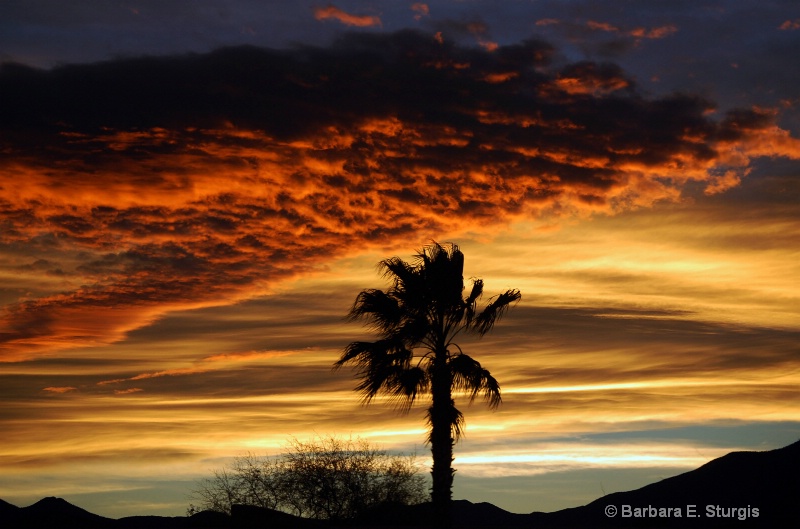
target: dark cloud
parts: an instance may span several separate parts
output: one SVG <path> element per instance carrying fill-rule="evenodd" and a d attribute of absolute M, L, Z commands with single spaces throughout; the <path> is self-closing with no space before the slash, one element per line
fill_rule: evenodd
<path fill-rule="evenodd" d="M 53 467 L 66 466 L 72 463 L 85 465 L 100 462 L 120 463 L 134 459 L 151 461 L 156 463 L 163 462 L 185 461 L 197 456 L 197 453 L 186 450 L 152 448 L 154 449 L 132 449 L 97 451 L 90 453 L 73 453 L 49 455 L 42 455 L 24 458 L 17 458 L 8 456 L 0 458 L 3 464 L 9 468 L 13 468 L 19 471 L 27 471 L 43 467 Z"/>
<path fill-rule="evenodd" d="M 702 182 L 711 194 L 736 186 L 756 156 L 800 156 L 797 141 L 775 126 L 775 112 L 740 108 L 713 119 L 713 103 L 689 94 L 647 99 L 617 64 L 583 62 L 558 67 L 550 62 L 554 48 L 539 39 L 503 46 L 467 46 L 416 31 L 387 34 L 346 33 L 327 48 L 305 46 L 283 51 L 238 46 L 204 54 L 134 58 L 42 70 L 6 63 L 0 70 L 3 171 L 11 177 L 2 183 L 2 243 L 8 251 L 40 252 L 35 258 L 57 261 L 64 252 L 73 252 L 72 264 L 55 269 L 67 276 L 61 289 L 7 306 L 3 345 L 8 351 L 92 340 L 116 339 L 168 307 L 201 306 L 264 292 L 263 286 L 320 266 L 329 258 L 372 244 L 415 240 L 466 230 L 488 229 L 547 212 L 562 214 L 620 211 L 678 197 L 688 181 Z M 111 307 L 116 311 L 92 320 L 88 312 Z M 466 29 L 482 36 L 487 28 L 473 25 Z"/>
<path fill-rule="evenodd" d="M 710 127 L 703 138 L 714 142 L 715 125 L 701 115 L 711 104 L 689 97 L 648 101 L 629 93 L 575 100 L 570 91 L 546 90 L 555 79 L 566 77 L 591 86 L 600 77 L 610 86 L 631 84 L 620 69 L 611 65 L 569 66 L 562 71 L 543 72 L 552 47 L 539 40 L 501 47 L 495 53 L 438 42 L 426 34 L 405 31 L 388 35 L 345 34 L 329 48 L 303 48 L 291 52 L 250 48 L 230 48 L 202 55 L 134 59 L 60 67 L 46 72 L 12 64 L 4 64 L 0 80 L 5 99 L 1 108 L 5 132 L 11 135 L 4 148 L 22 153 L 46 131 L 69 159 L 79 153 L 101 163 L 106 156 L 144 157 L 186 148 L 186 144 L 209 139 L 206 131 L 232 124 L 238 128 L 262 131 L 283 142 L 303 138 L 332 126 L 357 126 L 370 119 L 395 117 L 405 125 L 448 125 L 475 133 L 474 146 L 498 132 L 514 132 L 520 123 L 487 123 L 474 114 L 479 111 L 495 112 L 521 120 L 536 117 L 545 122 L 529 125 L 527 144 L 571 115 L 584 119 L 608 122 L 608 128 L 628 129 L 646 123 L 654 130 L 664 125 L 663 110 L 680 113 L 672 118 L 676 126 L 689 117 Z M 514 73 L 505 83 L 486 83 L 487 75 Z M 131 142 L 109 142 L 114 132 L 126 131 Z M 239 144 L 258 145 L 257 139 L 237 138 Z M 668 135 L 677 146 L 683 141 L 670 130 Z M 98 152 L 100 146 L 112 148 L 109 153 Z M 637 147 L 654 147 L 645 143 Z"/>

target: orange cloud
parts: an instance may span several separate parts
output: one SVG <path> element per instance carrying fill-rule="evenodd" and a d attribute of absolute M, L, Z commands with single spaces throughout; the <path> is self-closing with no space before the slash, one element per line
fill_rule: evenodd
<path fill-rule="evenodd" d="M 322 20 L 333 19 L 338 21 L 347 26 L 364 27 L 373 27 L 382 25 L 380 18 L 378 16 L 362 15 L 352 15 L 330 4 L 326 7 L 319 7 L 315 8 L 314 13 L 316 20 Z"/>
<path fill-rule="evenodd" d="M 643 27 L 639 27 L 629 30 L 623 29 L 606 22 L 588 21 L 585 26 L 592 30 L 619 34 L 638 38 L 655 39 L 661 39 L 673 34 L 679 30 L 675 25 L 667 25 L 649 29 Z"/>
<path fill-rule="evenodd" d="M 43 391 L 59 394 L 67 393 L 78 390 L 76 387 L 68 386 L 58 386 L 56 387 L 47 387 L 43 388 Z"/>
<path fill-rule="evenodd" d="M 551 84 L 543 86 L 543 90 L 546 91 L 552 88 L 570 95 L 589 94 L 601 96 L 627 88 L 631 86 L 630 80 L 626 78 L 620 69 L 612 65 L 598 65 L 594 63 L 584 62 L 565 68 Z"/>
<path fill-rule="evenodd" d="M 648 30 L 640 28 L 630 31 L 630 35 L 652 39 L 657 39 L 664 38 L 678 31 L 677 27 L 673 25 L 666 25 Z"/>
<path fill-rule="evenodd" d="M 800 18 L 797 19 L 784 21 L 779 27 L 780 30 L 795 30 L 800 29 Z"/>
<path fill-rule="evenodd" d="M 741 182 L 741 177 L 736 171 L 727 171 L 723 174 L 717 177 L 711 182 L 708 185 L 705 189 L 706 194 L 711 195 L 721 193 L 739 185 Z"/>
<path fill-rule="evenodd" d="M 516 78 L 519 74 L 516 72 L 500 72 L 496 73 L 491 73 L 484 77 L 485 80 L 490 83 L 502 83 L 510 80 Z"/>
<path fill-rule="evenodd" d="M 429 6 L 424 3 L 418 2 L 411 5 L 411 10 L 418 14 L 414 15 L 415 20 L 420 20 L 424 17 L 429 16 L 430 13 Z"/>
<path fill-rule="evenodd" d="M 144 390 L 141 388 L 129 388 L 127 389 L 119 390 L 115 390 L 114 393 L 116 395 L 124 395 L 141 392 Z"/>
<path fill-rule="evenodd" d="M 618 32 L 619 30 L 618 28 L 608 23 L 592 21 L 588 21 L 586 25 L 591 29 L 609 32 Z"/>
<path fill-rule="evenodd" d="M 217 354 L 204 358 L 204 361 L 211 362 L 236 362 L 247 361 L 280 357 L 290 356 L 296 353 L 290 351 L 247 351 L 249 352 L 227 353 Z"/>
<path fill-rule="evenodd" d="M 548 65 L 548 45 L 535 41 L 488 50 L 436 43 L 427 35 L 402 33 L 394 35 L 357 35 L 334 50 L 304 50 L 304 54 L 235 48 L 193 58 L 142 59 L 125 63 L 76 66 L 52 71 L 5 70 L 2 174 L 7 176 L 0 201 L 0 244 L 6 257 L 0 275 L 24 283 L 0 314 L 0 359 L 14 361 L 68 348 L 109 344 L 175 310 L 228 304 L 269 292 L 274 284 L 321 268 L 333 258 L 386 245 L 412 245 L 448 233 L 493 233 L 512 222 L 545 216 L 607 214 L 679 198 L 686 183 L 699 182 L 714 194 L 738 184 L 756 157 L 800 158 L 798 140 L 776 125 L 777 113 L 760 109 L 737 110 L 714 122 L 709 103 L 690 95 L 648 100 L 618 66 L 588 62 L 559 67 Z M 210 82 L 187 85 L 181 77 L 162 79 L 169 86 L 183 87 L 174 93 L 117 79 L 119 71 L 135 72 L 134 79 L 154 79 L 151 69 L 176 72 L 174 61 L 187 61 L 184 66 Z M 37 93 L 42 112 L 32 116 L 14 101 Z M 81 78 L 105 78 L 104 84 L 86 85 Z M 92 108 L 81 108 L 75 101 L 92 101 Z M 180 373 L 158 371 L 146 377 Z M 270 73 L 259 79 L 253 69 Z M 74 75 L 74 67 L 92 74 Z"/>
<path fill-rule="evenodd" d="M 598 79 L 575 77 L 563 77 L 554 81 L 554 86 L 560 90 L 568 94 L 590 94 L 597 95 L 612 92 L 623 89 L 629 86 L 628 80 L 622 79 L 615 79 L 610 82 Z"/>

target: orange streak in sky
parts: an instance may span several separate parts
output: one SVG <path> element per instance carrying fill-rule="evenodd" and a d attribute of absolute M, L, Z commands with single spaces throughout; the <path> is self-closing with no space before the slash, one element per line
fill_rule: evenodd
<path fill-rule="evenodd" d="M 348 26 L 363 27 L 381 26 L 381 19 L 377 16 L 362 15 L 360 16 L 350 14 L 330 4 L 326 7 L 317 7 L 314 11 L 315 18 L 319 20 L 334 19 Z"/>

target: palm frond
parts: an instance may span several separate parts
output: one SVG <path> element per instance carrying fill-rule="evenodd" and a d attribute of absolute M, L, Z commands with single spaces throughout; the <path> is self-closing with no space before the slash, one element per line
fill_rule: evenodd
<path fill-rule="evenodd" d="M 369 402 L 382 391 L 390 393 L 396 392 L 399 382 L 408 383 L 407 379 L 403 377 L 403 371 L 416 368 L 411 367 L 413 352 L 405 347 L 401 341 L 393 340 L 379 340 L 375 342 L 353 342 L 347 346 L 342 356 L 334 365 L 335 370 L 347 363 L 353 363 L 358 368 L 357 375 L 361 382 L 356 386 L 356 391 L 362 393 L 365 402 Z M 410 390 L 408 394 L 414 394 Z"/>
<path fill-rule="evenodd" d="M 483 291 L 483 280 L 479 279 L 474 279 L 471 291 L 469 295 L 464 302 L 465 307 L 466 323 L 465 321 L 466 326 L 470 326 L 475 318 L 475 312 L 477 301 L 481 296 Z"/>
<path fill-rule="evenodd" d="M 393 257 L 388 259 L 384 260 L 379 263 L 379 268 L 382 272 L 383 276 L 391 280 L 394 288 L 403 287 L 407 289 L 415 284 L 415 277 L 416 267 L 398 257 Z"/>
<path fill-rule="evenodd" d="M 390 332 L 385 335 L 390 336 L 394 339 L 406 343 L 408 347 L 415 347 L 424 342 L 429 332 L 429 325 L 427 319 L 424 314 L 406 314 L 401 323 Z"/>
<path fill-rule="evenodd" d="M 334 369 L 338 369 L 348 363 L 353 363 L 360 371 L 374 369 L 378 366 L 394 363 L 400 365 L 409 366 L 414 354 L 405 347 L 402 341 L 391 339 L 384 339 L 372 342 L 356 341 L 349 344 L 338 361 L 334 363 Z"/>
<path fill-rule="evenodd" d="M 368 323 L 381 331 L 391 329 L 399 323 L 403 315 L 402 307 L 398 304 L 397 300 L 387 293 L 378 289 L 368 289 L 359 293 L 348 315 L 348 320 L 353 321 L 360 319 L 366 319 Z"/>
<path fill-rule="evenodd" d="M 398 370 L 395 375 L 386 385 L 387 392 L 398 400 L 397 404 L 399 409 L 404 412 L 408 412 L 413 405 L 419 395 L 427 392 L 430 385 L 430 378 L 428 372 L 420 367 L 416 366 L 406 369 Z"/>
<path fill-rule="evenodd" d="M 482 279 L 473 279 L 473 286 L 469 295 L 465 301 L 469 305 L 474 304 L 477 300 L 482 295 L 484 284 Z"/>
<path fill-rule="evenodd" d="M 380 393 L 384 393 L 400 401 L 398 407 L 405 410 L 409 410 L 420 389 L 416 384 L 424 384 L 424 379 L 420 380 L 416 375 L 417 368 L 408 369 L 396 364 L 389 363 L 371 366 L 368 377 L 363 377 L 360 383 L 356 386 L 356 390 L 362 394 L 365 403 L 369 403 L 372 399 Z M 409 371 L 412 371 L 411 376 L 407 376 Z"/>
<path fill-rule="evenodd" d="M 334 369 L 338 369 L 350 362 L 359 364 L 369 359 L 361 357 L 368 356 L 373 349 L 373 342 L 358 342 L 351 342 L 345 349 L 338 361 L 334 362 Z"/>
<path fill-rule="evenodd" d="M 475 318 L 474 325 L 474 329 L 478 334 L 482 336 L 492 329 L 497 320 L 501 318 L 509 308 L 512 303 L 518 302 L 521 298 L 521 294 L 519 290 L 513 289 L 507 291 L 493 299 L 481 313 Z"/>
<path fill-rule="evenodd" d="M 474 401 L 478 394 L 483 393 L 484 398 L 491 408 L 496 408 L 501 402 L 500 386 L 496 379 L 491 375 L 489 371 L 483 368 L 479 362 L 465 354 L 461 353 L 451 357 L 449 364 L 451 370 L 453 383 L 453 389 L 467 392 L 470 396 L 470 402 Z"/>
<path fill-rule="evenodd" d="M 383 276 L 390 280 L 392 284 L 388 292 L 391 297 L 396 300 L 407 314 L 416 313 L 424 313 L 428 305 L 427 294 L 423 275 L 421 273 L 420 268 L 404 261 L 398 256 L 382 261 L 379 266 L 383 272 Z"/>

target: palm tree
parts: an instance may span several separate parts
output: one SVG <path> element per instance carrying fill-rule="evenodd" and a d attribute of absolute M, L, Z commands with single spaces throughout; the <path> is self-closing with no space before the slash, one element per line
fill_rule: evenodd
<path fill-rule="evenodd" d="M 495 323 L 521 295 L 517 289 L 509 290 L 491 299 L 482 312 L 476 312 L 477 302 L 483 291 L 483 280 L 474 279 L 469 295 L 465 297 L 463 275 L 464 255 L 455 244 L 440 245 L 434 242 L 419 253 L 412 264 L 395 257 L 380 262 L 379 267 L 392 284 L 387 290 L 369 289 L 359 293 L 349 315 L 351 321 L 362 319 L 379 334 L 379 339 L 372 342 L 355 341 L 347 346 L 334 368 L 350 363 L 358 368 L 357 377 L 361 380 L 355 390 L 362 392 L 366 404 L 381 393 L 396 399 L 401 409 L 407 412 L 420 395 L 431 394 L 431 404 L 427 411 L 428 436 L 433 458 L 431 496 L 434 512 L 434 521 L 437 527 L 449 527 L 453 476 L 452 464 L 454 443 L 458 441 L 464 428 L 463 414 L 455 407 L 453 392 L 465 391 L 472 401 L 481 393 L 492 409 L 501 404 L 500 385 L 482 365 L 463 352 L 455 340 L 464 331 L 482 336 L 492 329 Z"/>

